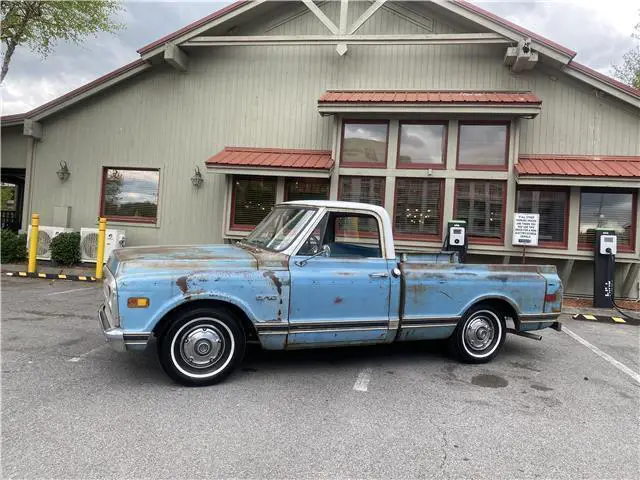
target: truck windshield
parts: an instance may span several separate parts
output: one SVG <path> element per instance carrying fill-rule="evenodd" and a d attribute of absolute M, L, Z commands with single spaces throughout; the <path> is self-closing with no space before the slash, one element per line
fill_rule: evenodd
<path fill-rule="evenodd" d="M 301 207 L 288 206 L 284 207 L 277 207 L 258 225 L 252 233 L 247 236 L 243 243 L 250 245 L 275 251 L 280 251 L 284 250 L 292 243 L 316 212 L 316 209 Z"/>

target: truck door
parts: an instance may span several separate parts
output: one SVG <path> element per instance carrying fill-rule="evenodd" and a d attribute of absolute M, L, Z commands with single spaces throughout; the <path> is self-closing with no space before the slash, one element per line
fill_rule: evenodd
<path fill-rule="evenodd" d="M 390 265 L 383 255 L 381 226 L 374 215 L 338 212 L 328 212 L 300 249 L 290 260 L 291 283 L 288 346 L 293 347 L 307 344 L 332 345 L 379 343 L 384 342 L 389 326 Z"/>

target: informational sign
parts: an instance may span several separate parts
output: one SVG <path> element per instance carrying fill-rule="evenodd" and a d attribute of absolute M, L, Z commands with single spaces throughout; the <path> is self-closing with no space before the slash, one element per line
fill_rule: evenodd
<path fill-rule="evenodd" d="M 514 217 L 513 236 L 512 245 L 529 246 L 538 246 L 539 224 L 539 214 L 525 213 L 515 213 Z"/>

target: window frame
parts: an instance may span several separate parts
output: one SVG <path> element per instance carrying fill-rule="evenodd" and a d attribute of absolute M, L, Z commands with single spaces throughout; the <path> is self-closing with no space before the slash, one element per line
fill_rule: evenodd
<path fill-rule="evenodd" d="M 459 170 L 495 171 L 508 171 L 509 163 L 511 121 L 505 121 L 491 120 L 479 121 L 467 120 L 463 121 L 461 120 L 458 124 L 456 156 L 456 169 Z M 473 126 L 500 125 L 504 125 L 506 128 L 505 144 L 504 161 L 503 165 L 478 165 L 460 164 L 460 147 L 462 126 L 466 125 Z"/>
<path fill-rule="evenodd" d="M 566 194 L 566 199 L 564 215 L 563 236 L 563 242 L 551 241 L 544 241 L 539 239 L 538 246 L 535 248 L 545 248 L 568 249 L 568 238 L 569 220 L 571 196 L 570 191 L 571 191 L 570 187 L 547 186 L 527 185 L 523 185 L 521 186 L 517 186 L 516 191 L 515 212 L 517 212 L 518 204 L 518 195 L 520 191 L 545 191 L 562 192 Z"/>
<path fill-rule="evenodd" d="M 392 230 L 394 238 L 400 240 L 433 241 L 442 241 L 443 229 L 444 208 L 445 186 L 445 179 L 414 177 L 396 177 L 394 184 L 394 200 L 392 222 Z M 417 179 L 425 181 L 438 182 L 440 183 L 440 193 L 438 226 L 438 231 L 436 235 L 428 234 L 412 234 L 397 232 L 395 223 L 398 201 L 397 203 L 398 181 L 406 180 L 407 179 L 412 180 Z"/>
<path fill-rule="evenodd" d="M 589 250 L 593 251 L 594 246 L 586 243 L 580 243 L 581 210 L 582 204 L 582 192 L 593 193 L 629 194 L 632 194 L 631 226 L 630 245 L 623 244 L 619 242 L 617 244 L 617 248 L 618 252 L 627 253 L 634 253 L 635 251 L 637 223 L 637 207 L 638 193 L 637 189 L 614 188 L 600 187 L 581 187 L 579 192 L 580 196 L 578 211 L 578 219 L 577 246 L 578 250 Z"/>
<path fill-rule="evenodd" d="M 470 232 L 470 225 L 467 226 L 468 236 L 469 242 L 474 242 L 478 244 L 491 245 L 504 245 L 505 237 L 505 227 L 507 208 L 507 200 L 508 180 L 474 179 L 456 178 L 454 188 L 454 198 L 453 213 L 454 219 L 458 219 L 458 208 L 457 199 L 459 195 L 459 188 L 460 182 L 473 182 L 496 183 L 501 183 L 504 187 L 502 197 L 502 203 L 503 207 L 502 212 L 502 219 L 500 231 L 500 238 L 489 238 L 473 236 Z"/>
<path fill-rule="evenodd" d="M 235 215 L 235 200 L 236 196 L 235 183 L 236 177 L 244 178 L 248 177 L 253 179 L 257 178 L 273 180 L 275 187 L 274 208 L 278 203 L 277 197 L 278 183 L 278 177 L 254 175 L 231 175 L 231 200 L 229 222 L 229 230 L 246 232 L 254 230 L 257 225 L 239 225 L 234 223 Z"/>
<path fill-rule="evenodd" d="M 366 168 L 387 169 L 388 167 L 389 148 L 390 130 L 390 120 L 366 119 L 344 119 L 341 126 L 341 130 L 339 163 L 339 167 L 350 168 Z M 343 162 L 343 155 L 345 140 L 344 133 L 345 135 L 345 126 L 349 124 L 373 124 L 386 125 L 387 129 L 387 133 L 385 143 L 386 144 L 384 161 L 383 163 L 363 162 Z"/>
<path fill-rule="evenodd" d="M 161 184 L 161 169 L 156 167 L 133 167 L 129 166 L 125 167 L 107 166 L 102 166 L 99 216 L 105 218 L 109 221 L 121 223 L 141 224 L 152 225 L 157 225 L 159 221 Z M 157 172 L 158 174 L 157 192 L 156 213 L 154 217 L 143 217 L 129 216 L 107 215 L 105 213 L 105 181 L 108 170 L 144 171 Z"/>
<path fill-rule="evenodd" d="M 330 179 L 325 178 L 303 177 L 284 177 L 284 188 L 283 197 L 285 202 L 290 201 L 288 197 L 289 192 L 287 187 L 289 183 L 293 181 L 304 182 L 319 184 L 327 184 L 327 193 L 326 200 L 330 200 L 330 196 L 331 184 Z M 299 201 L 304 201 L 303 199 Z"/>
<path fill-rule="evenodd" d="M 350 175 L 338 175 L 338 188 L 337 197 L 338 201 L 351 201 L 349 200 L 343 200 L 342 197 L 343 187 L 342 182 L 342 178 L 348 177 L 349 178 L 379 178 L 383 179 L 382 184 L 381 190 L 382 202 L 380 206 L 385 209 L 386 187 L 386 176 L 374 175 Z"/>
<path fill-rule="evenodd" d="M 446 169 L 448 148 L 449 123 L 446 119 L 441 121 L 435 120 L 424 121 L 418 120 L 400 120 L 398 123 L 398 132 L 396 158 L 396 169 L 408 169 L 408 170 L 423 169 L 442 170 Z M 444 126 L 444 132 L 442 140 L 442 163 L 432 163 L 404 164 L 400 162 L 401 136 L 403 125 L 439 125 Z"/>

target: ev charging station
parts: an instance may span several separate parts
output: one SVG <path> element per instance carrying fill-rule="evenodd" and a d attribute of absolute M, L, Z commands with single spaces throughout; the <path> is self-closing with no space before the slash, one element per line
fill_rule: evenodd
<path fill-rule="evenodd" d="M 468 246 L 467 229 L 467 221 L 455 220 L 448 221 L 446 240 L 444 248 L 447 251 L 458 252 L 459 262 L 464 263 Z"/>
<path fill-rule="evenodd" d="M 594 260 L 594 307 L 603 308 L 614 308 L 614 288 L 615 266 L 615 256 L 617 252 L 617 236 L 613 230 L 605 229 L 596 229 Z"/>

